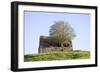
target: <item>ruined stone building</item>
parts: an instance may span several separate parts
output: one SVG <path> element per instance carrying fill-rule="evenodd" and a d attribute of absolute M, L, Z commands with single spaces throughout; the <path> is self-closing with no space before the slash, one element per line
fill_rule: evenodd
<path fill-rule="evenodd" d="M 63 43 L 63 49 L 62 47 L 57 44 L 59 43 L 55 43 L 55 45 L 51 40 L 50 42 L 50 37 L 46 36 L 40 36 L 39 49 L 39 53 L 46 53 L 51 52 L 55 52 L 68 51 L 72 51 L 73 50 L 72 45 L 72 40 L 70 40 L 70 44 L 66 43 L 66 39 Z"/>

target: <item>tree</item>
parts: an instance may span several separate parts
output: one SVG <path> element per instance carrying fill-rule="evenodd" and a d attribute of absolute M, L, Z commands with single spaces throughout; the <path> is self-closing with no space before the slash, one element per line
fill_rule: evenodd
<path fill-rule="evenodd" d="M 60 21 L 58 21 L 54 23 L 51 27 L 49 33 L 50 31 L 50 35 L 52 39 L 54 42 L 54 43 L 58 43 L 61 47 L 64 41 L 68 41 L 68 39 L 70 41 L 76 36 L 74 32 L 74 30 L 70 25 L 68 22 Z M 68 43 L 69 43 L 70 42 L 68 42 Z"/>

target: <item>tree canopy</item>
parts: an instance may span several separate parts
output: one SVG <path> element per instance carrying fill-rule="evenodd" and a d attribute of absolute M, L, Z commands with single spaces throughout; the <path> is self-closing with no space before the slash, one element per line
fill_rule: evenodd
<path fill-rule="evenodd" d="M 61 46 L 65 40 L 66 41 L 69 43 L 75 36 L 76 36 L 74 32 L 74 30 L 70 25 L 68 22 L 62 21 L 58 21 L 54 23 L 51 27 L 49 33 L 50 31 L 50 36 L 53 42 L 56 43 L 57 43 Z"/>
<path fill-rule="evenodd" d="M 59 36 L 63 35 L 61 36 L 72 39 L 77 35 L 74 33 L 74 30 L 70 25 L 68 22 L 62 21 L 58 21 L 54 23 L 51 27 L 49 33 L 50 31 L 50 36 L 56 36 L 61 35 Z"/>

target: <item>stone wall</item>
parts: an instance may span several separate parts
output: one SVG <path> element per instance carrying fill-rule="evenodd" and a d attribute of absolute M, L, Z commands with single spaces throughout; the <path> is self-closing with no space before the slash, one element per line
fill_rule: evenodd
<path fill-rule="evenodd" d="M 73 50 L 72 45 L 72 41 L 70 41 L 70 44 L 68 44 L 64 43 L 65 46 L 61 47 L 62 46 L 58 46 L 57 42 L 55 45 L 54 43 L 50 41 L 50 37 L 46 36 L 40 36 L 39 50 L 39 53 L 46 53 L 51 52 L 55 52 L 68 51 L 72 51 Z"/>

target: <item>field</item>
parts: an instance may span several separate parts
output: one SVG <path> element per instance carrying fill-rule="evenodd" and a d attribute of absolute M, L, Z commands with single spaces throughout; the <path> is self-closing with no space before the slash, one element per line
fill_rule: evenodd
<path fill-rule="evenodd" d="M 90 57 L 90 52 L 88 51 L 70 51 L 66 52 L 58 52 L 46 53 L 34 54 L 24 55 L 24 60 L 25 62 L 38 61 L 45 61 L 58 60 L 67 60 L 80 59 L 89 59 Z"/>

